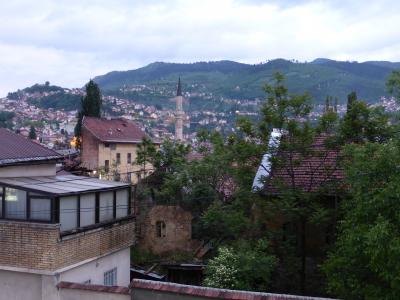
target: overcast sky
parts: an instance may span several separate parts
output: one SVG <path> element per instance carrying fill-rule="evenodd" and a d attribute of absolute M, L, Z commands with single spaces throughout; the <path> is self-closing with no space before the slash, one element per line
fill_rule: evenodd
<path fill-rule="evenodd" d="M 400 61 L 400 0 L 368 1 L 308 1 L 216 0 L 159 0 L 42 0 L 38 1 L 8 0 L 0 3 L 0 96 L 4 96 L 7 92 L 48 80 L 52 83 L 66 87 L 81 87 L 92 77 L 114 70 L 134 69 L 155 61 L 188 62 L 228 59 L 243 62 L 256 63 L 275 58 L 297 59 L 301 61 L 322 57 L 344 60 L 383 60 Z"/>

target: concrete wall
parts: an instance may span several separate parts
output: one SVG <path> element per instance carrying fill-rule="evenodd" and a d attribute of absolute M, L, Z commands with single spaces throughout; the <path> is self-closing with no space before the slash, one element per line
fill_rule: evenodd
<path fill-rule="evenodd" d="M 127 287 L 130 282 L 130 248 L 126 248 L 116 252 L 100 258 L 67 270 L 61 273 L 60 276 L 59 281 L 65 281 L 70 282 L 83 283 L 88 280 L 91 280 L 91 284 L 104 285 L 104 278 L 103 276 L 104 272 L 108 271 L 116 267 L 117 269 L 117 285 Z"/>
<path fill-rule="evenodd" d="M 56 176 L 56 165 L 53 161 L 52 163 L 48 163 L 28 165 L 9 166 L 0 168 L 0 178 L 15 177 L 22 177 L 45 176 Z"/>
<path fill-rule="evenodd" d="M 132 292 L 132 300 L 205 300 L 203 299 L 212 300 L 216 300 L 219 298 L 201 297 L 186 295 L 182 295 L 177 293 L 173 293 L 157 291 L 134 289 Z"/>
<path fill-rule="evenodd" d="M 42 300 L 42 277 L 41 275 L 0 270 L 0 300 Z"/>
<path fill-rule="evenodd" d="M 65 289 L 61 289 L 59 292 L 59 300 L 130 300 L 132 296 L 123 294 L 118 294 L 103 292 L 88 291 L 84 290 Z"/>

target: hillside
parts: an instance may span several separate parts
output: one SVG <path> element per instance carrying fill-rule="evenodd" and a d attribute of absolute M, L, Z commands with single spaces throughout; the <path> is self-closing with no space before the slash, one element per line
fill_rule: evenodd
<path fill-rule="evenodd" d="M 308 63 L 297 63 L 281 59 L 276 59 L 263 64 L 253 65 L 239 63 L 231 61 L 205 62 L 186 64 L 157 62 L 136 70 L 122 71 L 116 71 L 93 78 L 107 94 L 115 94 L 142 101 L 153 101 L 159 104 L 165 103 L 168 98 L 172 97 L 178 77 L 181 76 L 184 90 L 192 94 L 204 93 L 208 94 L 207 99 L 216 101 L 221 98 L 246 99 L 264 98 L 264 93 L 261 87 L 272 78 L 273 73 L 278 71 L 284 73 L 290 91 L 296 93 L 307 91 L 312 95 L 317 103 L 322 102 L 327 95 L 339 97 L 339 102 L 343 102 L 350 91 L 356 91 L 359 97 L 369 102 L 374 102 L 382 96 L 386 95 L 385 88 L 385 79 L 392 70 L 400 67 L 400 63 L 374 61 L 361 63 L 336 61 L 327 59 L 318 59 Z M 145 84 L 146 88 L 138 89 L 133 87 Z"/>

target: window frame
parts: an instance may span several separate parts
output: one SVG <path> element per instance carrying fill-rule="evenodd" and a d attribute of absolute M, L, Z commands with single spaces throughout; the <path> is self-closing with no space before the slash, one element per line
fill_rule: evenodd
<path fill-rule="evenodd" d="M 105 286 L 117 286 L 118 284 L 118 268 L 116 267 L 104 272 L 103 275 L 104 282 L 103 282 Z"/>
<path fill-rule="evenodd" d="M 117 152 L 119 153 L 116 153 L 116 164 L 119 165 L 121 164 L 121 153 Z"/>

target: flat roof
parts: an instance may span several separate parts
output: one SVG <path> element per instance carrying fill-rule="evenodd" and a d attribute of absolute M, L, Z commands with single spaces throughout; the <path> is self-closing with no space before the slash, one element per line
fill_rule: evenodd
<path fill-rule="evenodd" d="M 55 196 L 60 195 L 76 194 L 106 190 L 110 190 L 131 186 L 125 183 L 112 181 L 107 181 L 89 177 L 70 175 L 61 175 L 59 176 L 46 176 L 24 177 L 0 178 L 0 185 L 6 185 L 17 189 L 21 189 L 41 193 L 55 195 Z"/>

